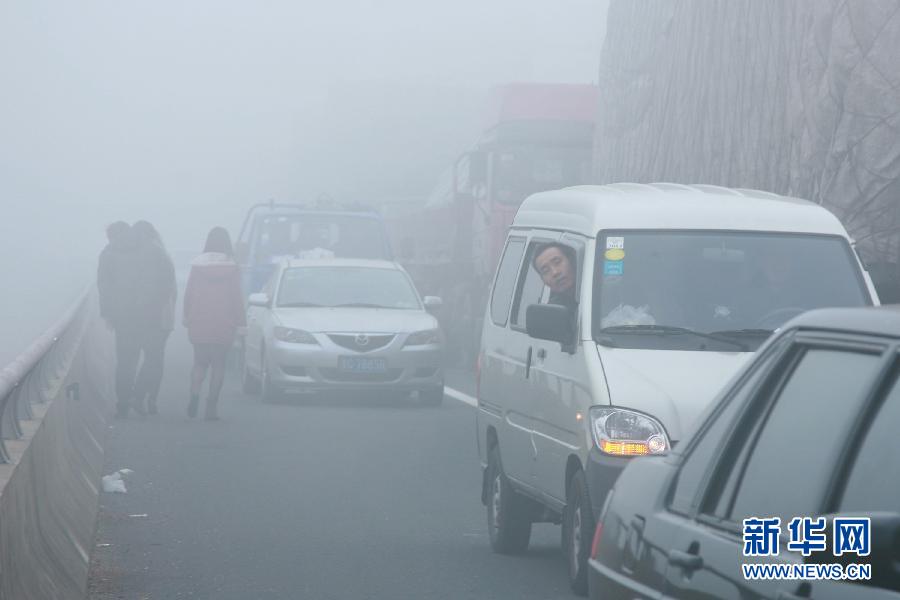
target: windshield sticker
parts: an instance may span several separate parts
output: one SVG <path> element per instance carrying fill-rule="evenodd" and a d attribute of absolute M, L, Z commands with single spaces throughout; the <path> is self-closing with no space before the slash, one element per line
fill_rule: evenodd
<path fill-rule="evenodd" d="M 622 260 L 612 261 L 607 259 L 604 263 L 604 275 L 609 276 L 614 276 L 623 275 L 624 271 L 624 261 Z"/>
<path fill-rule="evenodd" d="M 624 250 L 624 237 L 606 237 L 606 249 L 613 249 Z"/>
<path fill-rule="evenodd" d="M 607 249 L 604 255 L 607 260 L 612 261 L 620 261 L 624 259 L 625 255 L 624 250 L 620 249 Z"/>

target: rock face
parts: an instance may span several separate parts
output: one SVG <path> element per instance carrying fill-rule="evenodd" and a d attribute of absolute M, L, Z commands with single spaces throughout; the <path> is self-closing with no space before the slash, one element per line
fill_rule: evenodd
<path fill-rule="evenodd" d="M 900 256 L 900 0 L 613 0 L 610 7 L 599 81 L 601 93 L 595 151 L 598 181 L 669 181 L 758 188 L 811 200 L 832 209 L 858 241 L 861 252 L 868 261 L 897 263 Z"/>

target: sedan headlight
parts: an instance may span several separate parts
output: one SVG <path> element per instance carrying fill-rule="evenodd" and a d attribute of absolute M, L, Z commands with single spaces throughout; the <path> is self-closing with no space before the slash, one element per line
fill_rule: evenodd
<path fill-rule="evenodd" d="M 273 328 L 273 336 L 278 340 L 291 343 L 304 344 L 316 344 L 318 343 L 312 335 L 307 331 L 278 326 Z"/>
<path fill-rule="evenodd" d="M 405 346 L 436 344 L 441 342 L 440 331 L 437 329 L 429 329 L 415 332 L 409 335 L 405 343 Z"/>
<path fill-rule="evenodd" d="M 637 412 L 619 408 L 593 407 L 590 412 L 592 432 L 596 446 L 604 453 L 619 456 L 633 456 L 662 454 L 670 449 L 670 444 L 662 425 L 653 418 Z"/>

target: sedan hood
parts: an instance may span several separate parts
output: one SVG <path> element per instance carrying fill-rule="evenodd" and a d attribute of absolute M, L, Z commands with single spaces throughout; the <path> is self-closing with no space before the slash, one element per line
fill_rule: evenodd
<path fill-rule="evenodd" d="M 380 333 L 401 333 L 438 328 L 438 322 L 433 316 L 423 310 L 404 310 L 346 307 L 332 308 L 320 308 L 301 307 L 297 308 L 275 308 L 274 313 L 275 320 L 283 326 L 313 332 Z"/>
<path fill-rule="evenodd" d="M 651 415 L 661 422 L 672 440 L 679 440 L 700 414 L 738 370 L 753 354 L 749 352 L 730 352 L 653 350 L 612 348 L 597 345 L 607 383 L 612 405 L 636 410 Z"/>

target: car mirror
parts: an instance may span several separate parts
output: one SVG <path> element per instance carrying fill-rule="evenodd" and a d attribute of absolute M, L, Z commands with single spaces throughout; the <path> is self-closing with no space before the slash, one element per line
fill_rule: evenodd
<path fill-rule="evenodd" d="M 246 242 L 236 242 L 234 250 L 235 259 L 238 264 L 244 264 L 247 262 L 249 247 Z"/>
<path fill-rule="evenodd" d="M 267 308 L 271 305 L 269 297 L 266 293 L 254 293 L 249 295 L 248 300 L 248 304 L 251 306 L 265 307 Z"/>
<path fill-rule="evenodd" d="M 437 296 L 424 296 L 423 301 L 424 305 L 427 310 L 435 309 L 441 307 L 443 303 L 441 298 Z"/>
<path fill-rule="evenodd" d="M 821 556 L 814 554 L 803 560 L 810 563 L 827 562 L 846 563 L 868 563 L 871 568 L 871 578 L 868 583 L 880 588 L 891 589 L 900 589 L 900 512 L 884 512 L 825 514 L 827 521 L 827 544 L 830 549 L 835 549 L 835 544 L 833 523 L 835 517 L 846 518 L 868 518 L 870 523 L 869 530 L 870 547 L 868 556 L 860 557 L 854 553 L 846 553 L 836 558 L 831 551 Z M 855 541 L 857 533 L 852 533 L 850 540 Z"/>
<path fill-rule="evenodd" d="M 528 335 L 533 338 L 558 342 L 563 345 L 571 344 L 573 331 L 573 314 L 571 308 L 555 304 L 530 304 L 526 310 L 526 330 Z"/>

